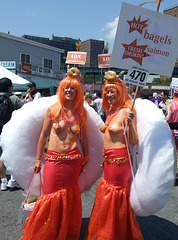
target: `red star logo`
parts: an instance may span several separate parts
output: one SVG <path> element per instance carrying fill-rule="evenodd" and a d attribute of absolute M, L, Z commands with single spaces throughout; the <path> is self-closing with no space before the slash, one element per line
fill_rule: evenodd
<path fill-rule="evenodd" d="M 145 48 L 146 49 L 148 45 L 142 45 L 138 46 L 137 43 L 137 39 L 135 39 L 130 45 L 126 44 L 122 44 L 125 49 L 124 53 L 122 57 L 122 59 L 129 58 L 133 59 L 135 61 L 141 65 L 142 67 L 142 61 L 144 57 L 146 57 L 151 56 L 145 52 Z"/>
<path fill-rule="evenodd" d="M 147 26 L 149 26 L 145 23 L 149 20 L 148 19 L 144 21 L 141 22 L 140 20 L 141 16 L 140 15 L 137 21 L 135 17 L 134 17 L 132 21 L 127 21 L 130 26 L 129 33 L 130 33 L 136 30 L 141 34 L 142 34 L 143 29 Z"/>

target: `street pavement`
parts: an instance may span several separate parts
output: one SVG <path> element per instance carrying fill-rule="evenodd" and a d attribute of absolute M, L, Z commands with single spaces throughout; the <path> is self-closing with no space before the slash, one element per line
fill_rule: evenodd
<path fill-rule="evenodd" d="M 148 217 L 136 217 L 140 225 L 144 239 L 147 240 L 178 240 L 178 180 L 173 189 L 172 195 L 165 207 L 155 214 Z M 19 214 L 21 204 L 25 197 L 22 194 L 22 189 L 12 191 L 0 191 L 0 240 L 17 240 L 22 236 L 23 232 L 20 226 L 17 226 L 17 222 Z M 80 240 L 84 239 L 84 235 L 86 230 L 95 197 L 97 181 L 93 186 L 89 192 L 82 194 L 83 215 L 82 222 L 81 235 Z"/>

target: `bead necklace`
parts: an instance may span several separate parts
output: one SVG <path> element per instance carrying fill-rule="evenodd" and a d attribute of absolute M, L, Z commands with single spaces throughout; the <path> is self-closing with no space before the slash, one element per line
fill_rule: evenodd
<path fill-rule="evenodd" d="M 108 126 L 113 118 L 117 115 L 121 108 L 116 109 L 114 113 L 110 113 L 112 112 L 112 108 L 111 108 L 107 117 L 106 122 L 105 120 L 105 125 Z"/>
<path fill-rule="evenodd" d="M 66 111 L 62 108 L 61 110 L 61 114 L 63 121 L 67 124 L 65 125 L 70 125 L 76 122 L 77 118 L 78 118 L 78 114 L 75 112 L 74 116 L 73 114 L 72 117 L 69 118 L 69 117 Z"/>

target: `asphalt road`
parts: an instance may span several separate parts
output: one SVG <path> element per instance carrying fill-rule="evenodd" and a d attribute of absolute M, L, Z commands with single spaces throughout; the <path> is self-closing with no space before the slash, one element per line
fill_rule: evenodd
<path fill-rule="evenodd" d="M 172 195 L 166 206 L 157 213 L 148 217 L 136 217 L 140 225 L 144 239 L 147 240 L 178 240 L 178 181 L 177 181 L 173 190 Z M 20 188 L 19 190 L 9 191 L 3 191 L 5 192 L 0 191 L 0 240 L 17 240 L 22 236 L 23 232 L 19 226 L 17 226 L 17 222 L 20 208 L 21 204 L 24 199 L 22 195 L 22 191 Z M 84 236 L 89 218 L 92 208 L 94 201 L 97 182 L 89 192 L 82 194 L 83 213 L 81 235 L 80 240 L 82 240 Z"/>

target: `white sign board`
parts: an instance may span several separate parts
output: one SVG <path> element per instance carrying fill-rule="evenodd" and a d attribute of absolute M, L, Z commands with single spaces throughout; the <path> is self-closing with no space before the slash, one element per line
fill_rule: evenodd
<path fill-rule="evenodd" d="M 146 69 L 144 69 L 140 67 L 134 67 L 130 69 L 129 69 L 126 77 L 125 78 L 125 82 L 126 82 L 133 85 L 138 85 L 142 87 L 145 86 L 149 75 L 149 71 Z"/>
<path fill-rule="evenodd" d="M 110 67 L 114 67 L 126 69 L 129 69 L 133 67 L 141 67 L 147 69 L 149 69 L 150 73 L 154 73 L 163 75 L 167 76 L 171 76 L 175 63 L 178 52 L 178 18 L 170 16 L 154 11 L 149 10 L 145 8 L 136 6 L 123 2 L 119 19 L 112 55 L 110 65 Z"/>

